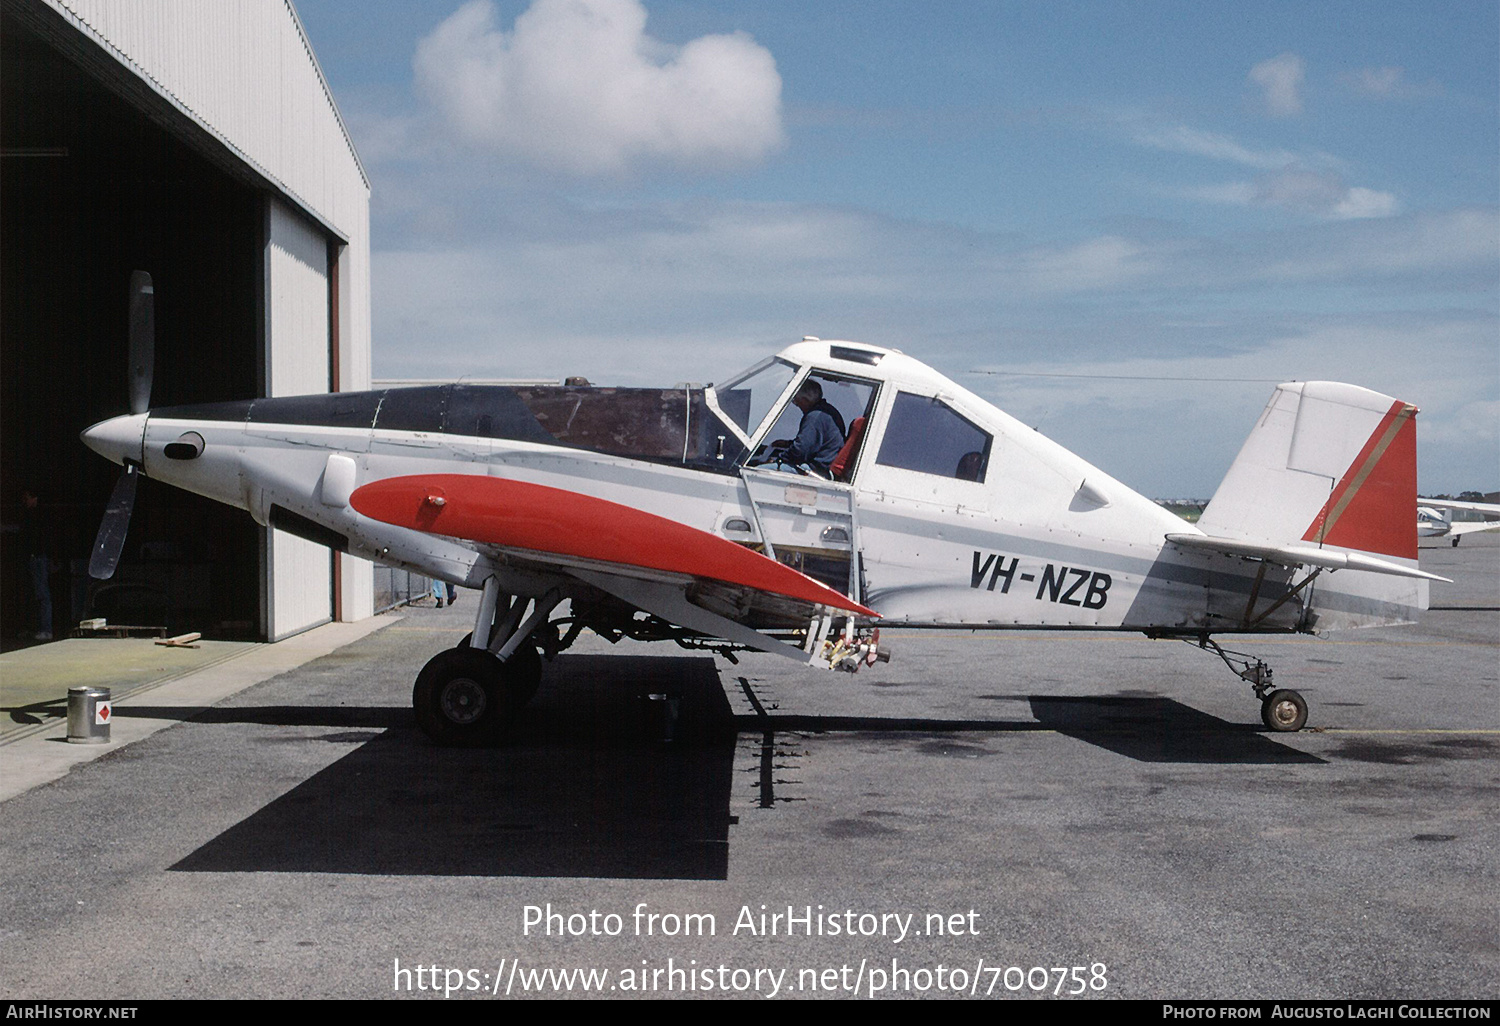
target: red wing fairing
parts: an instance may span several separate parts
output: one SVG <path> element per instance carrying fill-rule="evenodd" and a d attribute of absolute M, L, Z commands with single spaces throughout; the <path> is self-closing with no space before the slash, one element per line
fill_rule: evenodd
<path fill-rule="evenodd" d="M 543 554 L 724 583 L 807 604 L 877 618 L 878 614 L 836 591 L 750 549 L 689 526 L 618 503 L 562 489 L 507 479 L 472 475 L 434 474 L 390 478 L 365 484 L 353 493 L 350 504 L 361 514 L 389 524 L 505 548 L 530 555 Z"/>

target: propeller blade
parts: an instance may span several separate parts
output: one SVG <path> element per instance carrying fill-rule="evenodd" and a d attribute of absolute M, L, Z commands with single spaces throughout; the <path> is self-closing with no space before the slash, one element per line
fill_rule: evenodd
<path fill-rule="evenodd" d="M 131 274 L 129 317 L 129 381 L 130 411 L 133 415 L 149 411 L 154 365 L 154 291 L 151 274 L 137 270 Z"/>
<path fill-rule="evenodd" d="M 125 468 L 112 493 L 94 543 L 89 569 L 90 577 L 102 580 L 110 578 L 114 573 L 122 552 L 134 504 L 139 474 L 137 467 L 132 463 L 126 463 Z"/>

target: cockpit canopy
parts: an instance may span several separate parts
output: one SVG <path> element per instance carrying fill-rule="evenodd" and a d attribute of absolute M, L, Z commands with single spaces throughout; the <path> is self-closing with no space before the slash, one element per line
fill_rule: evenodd
<path fill-rule="evenodd" d="M 211 420 L 445 434 L 552 445 L 730 474 L 747 461 L 760 461 L 770 446 L 795 438 L 805 412 L 794 403 L 796 392 L 810 381 L 818 384 L 824 404 L 850 448 L 845 466 L 820 469 L 843 481 L 853 472 L 852 458 L 868 428 L 880 437 L 876 464 L 964 480 L 983 481 L 992 436 L 944 399 L 958 389 L 931 369 L 893 350 L 808 339 L 756 364 L 719 385 L 660 388 L 616 388 L 581 385 L 490 385 L 448 384 L 317 395 L 267 398 L 155 410 L 152 416 L 176 419 Z M 876 409 L 885 423 L 876 430 Z"/>

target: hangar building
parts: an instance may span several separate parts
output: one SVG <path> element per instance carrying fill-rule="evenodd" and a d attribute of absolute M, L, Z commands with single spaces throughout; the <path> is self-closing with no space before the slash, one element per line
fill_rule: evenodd
<path fill-rule="evenodd" d="M 279 639 L 332 619 L 355 620 L 372 613 L 371 565 L 253 522 L 245 513 L 143 480 L 121 565 L 111 582 L 90 582 L 86 568 L 94 533 L 119 470 L 83 448 L 77 433 L 89 424 L 127 410 L 127 290 L 133 269 L 151 272 L 155 287 L 156 353 L 153 406 L 369 388 L 370 373 L 369 182 L 297 14 L 289 0 L 0 0 L 0 508 L 4 517 L 0 622 L 9 642 L 36 614 L 25 550 L 42 544 L 51 560 L 52 630 L 65 633 L 83 615 L 203 632 L 206 636 Z M 42 515 L 27 522 L 21 513 L 23 491 L 36 493 Z"/>

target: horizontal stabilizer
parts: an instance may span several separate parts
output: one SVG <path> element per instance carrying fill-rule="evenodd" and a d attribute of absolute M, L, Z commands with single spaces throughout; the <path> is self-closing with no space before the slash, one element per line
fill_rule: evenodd
<path fill-rule="evenodd" d="M 1358 552 L 1348 552 L 1295 543 L 1279 545 L 1197 534 L 1173 533 L 1166 536 L 1167 540 L 1182 547 L 1216 552 L 1237 556 L 1260 558 L 1290 566 L 1299 565 L 1323 567 L 1331 570 L 1354 569 L 1410 578 L 1452 583 L 1450 579 L 1425 572 L 1418 569 Z"/>

